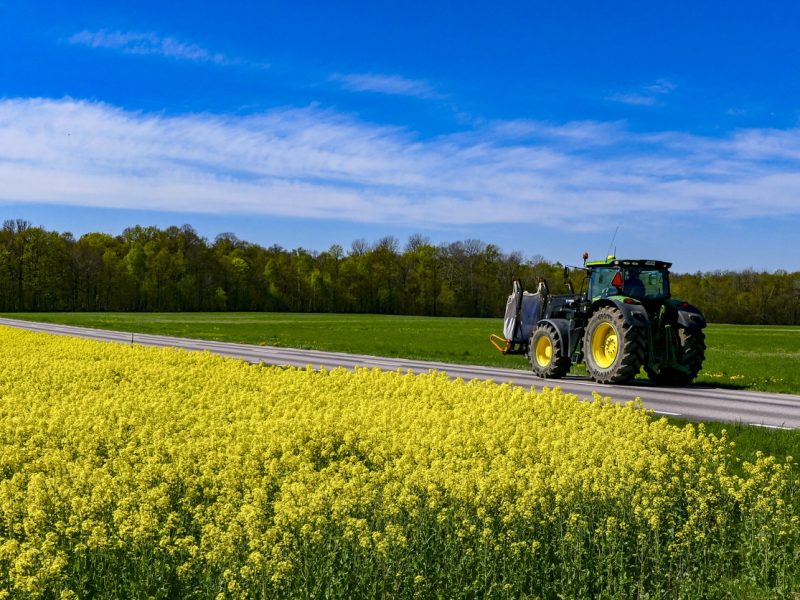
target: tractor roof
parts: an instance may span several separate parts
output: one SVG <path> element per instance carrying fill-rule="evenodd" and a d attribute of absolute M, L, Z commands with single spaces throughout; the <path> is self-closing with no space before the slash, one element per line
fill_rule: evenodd
<path fill-rule="evenodd" d="M 609 256 L 606 260 L 592 261 L 584 263 L 588 267 L 598 267 L 602 266 L 623 267 L 635 267 L 661 269 L 669 269 L 673 263 L 649 259 L 619 259 L 613 256 Z"/>

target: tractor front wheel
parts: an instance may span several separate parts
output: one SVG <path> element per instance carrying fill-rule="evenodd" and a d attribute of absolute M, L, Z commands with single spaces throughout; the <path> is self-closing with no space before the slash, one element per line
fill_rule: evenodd
<path fill-rule="evenodd" d="M 592 379 L 600 383 L 620 383 L 630 380 L 638 374 L 645 359 L 646 347 L 646 331 L 626 322 L 620 310 L 612 305 L 600 309 L 592 316 L 588 324 L 584 340 L 584 353 L 587 370 Z"/>
<path fill-rule="evenodd" d="M 695 379 L 702 367 L 705 356 L 705 337 L 702 329 L 688 329 L 684 327 L 678 327 L 675 354 L 680 365 L 684 367 L 687 371 L 666 367 L 657 372 L 645 367 L 647 373 L 650 380 L 663 385 L 687 385 Z"/>
<path fill-rule="evenodd" d="M 553 325 L 546 323 L 541 323 L 533 331 L 529 348 L 529 357 L 533 372 L 540 377 L 558 379 L 567 374 L 572 363 L 566 353 L 565 346 Z"/>

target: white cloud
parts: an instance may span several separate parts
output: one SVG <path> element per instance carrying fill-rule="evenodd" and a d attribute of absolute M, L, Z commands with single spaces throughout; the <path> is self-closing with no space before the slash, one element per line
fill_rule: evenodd
<path fill-rule="evenodd" d="M 599 146 L 611 144 L 619 140 L 620 136 L 624 134 L 623 123 L 615 122 L 575 121 L 564 124 L 547 123 L 539 121 L 519 120 L 492 121 L 473 133 L 473 137 L 486 136 L 489 132 L 493 138 L 503 139 L 520 142 L 525 141 L 529 143 L 534 141 L 547 142 L 551 144 L 561 141 L 572 145 Z"/>
<path fill-rule="evenodd" d="M 666 94 L 671 92 L 676 89 L 676 85 L 672 82 L 665 79 L 660 79 L 652 83 L 644 86 L 643 87 L 644 90 L 652 94 Z"/>
<path fill-rule="evenodd" d="M 357 92 L 367 92 L 414 97 L 424 99 L 442 99 L 442 95 L 435 91 L 429 83 L 423 80 L 414 80 L 395 75 L 375 74 L 334 74 L 329 78 L 333 81 L 339 82 L 346 89 Z"/>
<path fill-rule="evenodd" d="M 657 101 L 655 97 L 651 95 L 647 95 L 639 93 L 619 93 L 610 95 L 608 99 L 617 102 L 631 105 L 644 106 L 651 106 L 655 105 Z"/>
<path fill-rule="evenodd" d="M 638 106 L 653 106 L 658 104 L 660 97 L 664 96 L 674 91 L 677 86 L 673 83 L 665 79 L 659 79 L 652 83 L 643 85 L 634 90 L 612 94 L 606 99 L 616 102 Z"/>
<path fill-rule="evenodd" d="M 238 65 L 255 65 L 248 61 L 229 57 L 223 54 L 212 52 L 195 44 L 180 41 L 172 37 L 159 35 L 153 32 L 128 32 L 103 30 L 95 31 L 84 30 L 75 34 L 68 38 L 70 44 L 99 48 L 116 50 L 128 55 L 155 55 L 170 59 L 203 63 L 210 63 L 223 66 Z"/>
<path fill-rule="evenodd" d="M 8 99 L 0 102 L 0 201 L 195 212 L 327 218 L 376 223 L 399 223 L 423 227 L 499 223 L 528 223 L 532 226 L 574 227 L 576 219 L 584 227 L 605 227 L 606 219 L 646 218 L 650 215 L 694 215 L 699 219 L 800 215 L 800 130 L 744 130 L 721 139 L 676 133 L 634 134 L 618 123 L 577 122 L 560 125 L 532 122 L 491 123 L 477 130 L 425 140 L 406 130 L 361 122 L 334 112 L 315 109 L 289 109 L 248 116 L 185 115 L 165 116 L 125 111 L 105 104 L 70 100 Z"/>

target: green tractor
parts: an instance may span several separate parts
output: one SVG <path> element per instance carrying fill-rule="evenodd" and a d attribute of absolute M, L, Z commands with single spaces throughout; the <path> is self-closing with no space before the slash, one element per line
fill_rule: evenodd
<path fill-rule="evenodd" d="M 670 263 L 654 260 L 622 260 L 610 255 L 606 260 L 587 262 L 588 254 L 584 254 L 584 267 L 564 267 L 569 294 L 550 295 L 546 282 L 540 282 L 536 293 L 525 292 L 517 280 L 507 305 L 503 338 L 494 334 L 490 338 L 493 345 L 504 354 L 523 354 L 527 356 L 536 375 L 546 378 L 560 378 L 567 374 L 573 364 L 584 363 L 591 378 L 600 383 L 622 383 L 634 378 L 643 366 L 651 381 L 668 385 L 684 385 L 693 381 L 701 369 L 705 354 L 704 328 L 707 322 L 697 307 L 671 297 L 669 282 Z M 581 289 L 577 294 L 569 279 L 571 269 L 586 273 Z"/>

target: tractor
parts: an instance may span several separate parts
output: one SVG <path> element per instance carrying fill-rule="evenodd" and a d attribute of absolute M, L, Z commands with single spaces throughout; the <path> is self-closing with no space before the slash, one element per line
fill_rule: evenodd
<path fill-rule="evenodd" d="M 558 379 L 566 375 L 574 364 L 584 363 L 590 377 L 600 383 L 619 384 L 633 379 L 643 367 L 651 381 L 665 385 L 683 385 L 691 383 L 700 371 L 705 357 L 704 316 L 697 308 L 688 303 L 671 297 L 669 282 L 670 263 L 656 260 L 622 260 L 612 255 L 603 260 L 588 262 L 588 253 L 583 254 L 583 267 L 564 267 L 564 274 L 569 294 L 550 294 L 546 281 L 541 280 L 535 293 L 524 292 L 519 281 L 515 281 L 507 305 L 504 323 L 504 336 L 490 335 L 492 345 L 505 354 L 524 354 L 529 359 L 533 372 L 540 377 Z M 572 271 L 582 271 L 585 276 L 577 293 L 570 279 Z"/>

